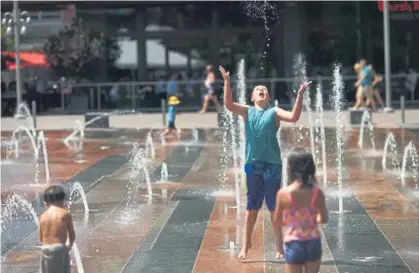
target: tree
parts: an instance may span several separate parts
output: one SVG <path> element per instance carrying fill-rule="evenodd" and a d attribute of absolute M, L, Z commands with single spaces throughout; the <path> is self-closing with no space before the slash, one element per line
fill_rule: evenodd
<path fill-rule="evenodd" d="M 88 80 L 92 81 L 98 78 L 105 62 L 108 70 L 113 68 L 115 62 L 120 55 L 120 49 L 116 39 L 104 37 L 102 33 L 84 28 L 81 20 L 73 22 L 71 26 L 61 31 L 56 35 L 50 36 L 44 46 L 44 52 L 48 63 L 55 73 L 57 77 L 62 77 L 71 78 L 77 80 Z"/>
<path fill-rule="evenodd" d="M 3 26 L 1 28 L 1 52 L 10 51 L 14 51 L 14 40 L 12 35 L 7 35 L 7 27 Z M 1 59 L 1 70 L 5 70 L 7 68 L 6 63 L 7 62 L 9 61 L 14 62 L 14 59 L 8 56 L 3 56 L 2 54 Z"/>

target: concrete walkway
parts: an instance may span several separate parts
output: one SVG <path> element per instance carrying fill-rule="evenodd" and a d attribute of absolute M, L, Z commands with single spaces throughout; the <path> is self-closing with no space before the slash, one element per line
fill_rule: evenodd
<path fill-rule="evenodd" d="M 151 113 L 149 114 L 137 114 L 127 115 L 109 116 L 110 128 L 130 128 L 134 129 L 153 128 L 164 128 L 162 115 L 159 113 Z M 377 128 L 399 128 L 404 127 L 413 128 L 419 128 L 419 109 L 411 109 L 405 111 L 406 123 L 404 126 L 401 125 L 401 114 L 399 110 L 392 113 L 373 113 L 373 122 Z M 215 113 L 200 114 L 196 113 L 178 113 L 176 123 L 177 127 L 184 128 L 214 128 L 218 127 L 217 114 Z M 37 116 L 37 128 L 40 130 L 56 130 L 71 129 L 75 128 L 75 120 L 84 121 L 84 115 L 53 115 L 49 116 Z M 11 117 L 1 118 L 1 131 L 13 131 L 17 126 L 22 125 L 29 126 L 28 120 L 19 120 Z M 324 111 L 324 121 L 325 127 L 331 128 L 336 127 L 336 114 L 331 111 Z M 304 111 L 298 123 L 306 126 L 309 124 L 308 119 L 308 115 Z M 349 111 L 344 111 L 344 121 L 348 126 L 350 121 Z M 289 123 L 283 123 L 281 126 L 288 127 L 292 125 Z M 313 124 L 315 119 L 315 115 L 313 115 Z"/>

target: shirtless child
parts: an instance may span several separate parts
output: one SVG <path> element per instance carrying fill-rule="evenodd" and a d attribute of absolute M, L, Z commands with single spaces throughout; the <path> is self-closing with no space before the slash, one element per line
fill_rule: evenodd
<path fill-rule="evenodd" d="M 40 261 L 41 273 L 70 273 L 70 261 L 69 252 L 75 240 L 75 233 L 73 225 L 72 217 L 69 211 L 64 208 L 65 193 L 62 187 L 58 186 L 49 186 L 44 193 L 44 202 L 47 209 L 40 217 L 40 240 L 42 244 L 41 263 Z M 69 241 L 66 246 L 67 236 L 69 237 Z"/>

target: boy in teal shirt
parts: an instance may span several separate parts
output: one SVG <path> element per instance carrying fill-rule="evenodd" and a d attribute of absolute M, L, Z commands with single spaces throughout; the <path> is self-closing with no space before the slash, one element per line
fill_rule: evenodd
<path fill-rule="evenodd" d="M 269 211 L 276 236 L 276 245 L 277 249 L 276 258 L 281 258 L 283 254 L 282 239 L 282 232 L 281 223 L 273 223 L 274 216 L 276 196 L 281 184 L 282 164 L 280 148 L 276 135 L 278 129 L 281 121 L 292 122 L 298 121 L 302 110 L 303 93 L 312 82 L 305 83 L 301 85 L 292 111 L 286 111 L 280 108 L 270 106 L 270 98 L 267 87 L 260 85 L 254 87 L 251 99 L 254 103 L 254 107 L 233 102 L 230 84 L 230 74 L 222 67 L 219 68 L 224 80 L 224 102 L 227 109 L 232 112 L 241 116 L 245 122 L 245 134 L 246 138 L 245 149 L 245 167 L 247 191 L 247 209 L 245 217 L 244 238 L 242 248 L 238 258 L 245 259 L 248 251 L 251 247 L 251 238 L 253 229 L 264 198 Z"/>

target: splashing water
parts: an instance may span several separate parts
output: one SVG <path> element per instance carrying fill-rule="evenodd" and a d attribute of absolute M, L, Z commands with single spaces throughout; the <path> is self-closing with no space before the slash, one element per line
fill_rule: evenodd
<path fill-rule="evenodd" d="M 288 166 L 287 167 L 288 162 L 286 157 L 283 157 L 282 162 L 282 182 L 283 188 L 286 187 L 287 187 L 288 183 L 288 174 L 287 170 Z"/>
<path fill-rule="evenodd" d="M 42 147 L 44 162 L 45 169 L 46 183 L 49 184 L 50 178 L 49 164 L 48 157 L 46 142 L 44 132 L 42 131 L 40 131 L 38 135 L 37 142 L 37 146 L 38 154 L 41 148 L 42 145 Z"/>
<path fill-rule="evenodd" d="M 407 167 L 407 162 L 408 158 L 410 158 L 412 163 L 411 164 L 411 165 L 413 176 L 414 181 L 417 182 L 417 176 L 419 165 L 419 158 L 417 150 L 413 142 L 414 141 L 410 141 L 408 145 L 405 147 L 402 161 L 401 178 L 403 186 L 405 186 L 406 171 Z"/>
<path fill-rule="evenodd" d="M 162 146 L 166 145 L 166 141 L 164 135 L 162 134 L 160 134 L 160 141 Z"/>
<path fill-rule="evenodd" d="M 197 129 L 195 128 L 193 128 L 191 129 L 192 133 L 192 137 L 195 142 L 197 142 L 199 139 L 199 133 Z"/>
<path fill-rule="evenodd" d="M 21 118 L 28 118 L 29 120 L 29 125 L 30 129 L 32 132 L 32 136 L 35 137 L 36 137 L 36 131 L 34 118 L 31 113 L 26 103 L 24 101 L 17 106 L 16 111 L 15 117 L 20 119 Z"/>
<path fill-rule="evenodd" d="M 323 106 L 323 98 L 321 81 L 319 79 L 318 84 L 316 90 L 316 118 L 315 122 L 316 128 L 316 136 L 317 144 L 319 141 L 321 145 L 322 157 L 321 161 L 323 169 L 323 178 L 324 186 L 327 186 L 327 172 L 326 149 L 326 143 L 324 123 Z M 317 161 L 319 161 L 320 155 L 318 151 L 318 149 L 316 149 L 316 155 Z"/>
<path fill-rule="evenodd" d="M 230 123 L 229 130 L 228 134 L 230 135 L 230 140 L 232 151 L 233 166 L 236 170 L 237 169 L 239 168 L 239 164 L 237 154 L 237 147 L 236 138 L 237 140 L 236 132 L 237 134 L 236 126 L 233 115 L 230 111 L 226 111 L 229 118 Z M 236 171 L 234 175 L 236 192 L 236 199 L 237 213 L 239 213 L 241 203 L 240 200 L 240 184 L 241 186 L 240 179 L 241 181 L 240 173 Z"/>
<path fill-rule="evenodd" d="M 79 182 L 75 182 L 72 184 L 72 188 L 69 195 L 69 200 L 67 205 L 67 209 L 70 210 L 72 205 L 76 200 L 77 193 L 78 193 L 82 200 L 84 206 L 85 218 L 85 222 L 87 222 L 89 214 L 89 207 L 86 195 L 84 190 L 82 186 Z"/>
<path fill-rule="evenodd" d="M 150 131 L 147 135 L 145 146 L 145 154 L 147 158 L 155 159 L 155 150 L 154 143 L 153 141 L 151 132 Z"/>
<path fill-rule="evenodd" d="M 358 144 L 359 148 L 363 148 L 364 131 L 365 123 L 368 123 L 369 135 L 372 147 L 375 152 L 376 149 L 374 133 L 374 126 L 372 122 L 371 114 L 366 110 L 364 110 L 361 120 L 360 130 Z"/>
<path fill-rule="evenodd" d="M 277 131 L 277 134 L 276 135 L 279 146 L 281 146 L 281 138 L 282 126 L 280 126 Z"/>
<path fill-rule="evenodd" d="M 383 149 L 382 164 L 382 168 L 383 170 L 387 170 L 387 159 L 389 152 L 391 155 L 391 157 L 393 170 L 397 170 L 396 171 L 400 169 L 400 163 L 397 148 L 397 143 L 394 134 L 391 132 L 389 132 L 386 138 Z"/>
<path fill-rule="evenodd" d="M 135 110 L 118 110 L 111 112 L 107 113 L 103 113 L 90 120 L 84 124 L 81 121 L 77 120 L 75 122 L 75 128 L 72 133 L 68 136 L 67 136 L 65 140 L 68 140 L 74 138 L 79 131 L 80 133 L 80 138 L 82 139 L 84 138 L 84 134 L 85 128 L 86 128 L 91 124 L 105 117 L 107 117 L 113 115 L 117 115 L 130 114 L 135 113 Z"/>
<path fill-rule="evenodd" d="M 13 139 L 15 140 L 12 140 L 12 147 L 14 150 L 15 159 L 16 158 L 20 157 L 19 156 L 19 143 L 17 139 Z"/>
<path fill-rule="evenodd" d="M 31 203 L 17 194 L 13 194 L 9 196 L 2 210 L 2 215 L 0 219 L 1 227 L 1 233 L 5 228 L 6 223 L 14 219 L 28 220 L 28 217 L 32 218 L 32 219 L 39 228 L 39 219 L 37 214 Z M 23 216 L 18 214 L 23 211 Z"/>
<path fill-rule="evenodd" d="M 245 63 L 244 59 L 242 59 L 239 64 L 237 78 L 238 78 L 237 85 L 238 94 L 238 98 L 237 98 L 239 103 L 245 105 L 246 103 L 246 91 L 245 68 Z M 238 122 L 239 132 L 238 130 L 239 137 L 240 157 L 239 155 L 240 163 L 240 169 L 244 171 L 245 157 L 245 125 L 244 120 L 242 117 L 238 117 Z"/>
<path fill-rule="evenodd" d="M 273 19 L 277 22 L 278 14 L 275 5 L 272 5 L 265 0 L 263 3 L 260 1 L 243 1 L 245 14 L 250 20 L 257 20 L 261 18 L 263 19 L 265 34 L 266 42 L 264 46 L 263 52 L 261 56 L 261 70 L 265 69 L 264 68 L 264 63 L 266 59 L 267 51 L 270 47 L 270 35 L 271 33 L 269 25 L 269 19 Z"/>
<path fill-rule="evenodd" d="M 228 148 L 230 147 L 229 138 L 229 133 L 231 129 L 230 129 L 232 125 L 231 115 L 229 115 L 229 111 L 223 106 L 220 110 L 220 114 L 222 117 L 221 127 L 222 129 L 221 141 L 222 141 L 220 156 L 220 168 L 224 171 L 220 172 L 217 176 L 217 180 L 221 183 L 222 188 L 228 186 L 226 185 L 228 178 L 228 174 L 227 176 L 228 170 Z"/>
<path fill-rule="evenodd" d="M 239 64 L 237 78 L 238 78 L 237 85 L 238 93 L 238 97 L 237 99 L 240 104 L 246 105 L 246 94 L 247 86 L 246 88 L 245 67 L 245 63 L 244 59 L 242 59 Z M 242 150 L 242 155 L 244 158 L 245 131 L 245 123 L 243 119 L 239 117 L 238 119 L 238 123 L 240 131 L 239 138 L 240 136 L 240 142 Z"/>
<path fill-rule="evenodd" d="M 78 153 L 83 150 L 83 146 L 85 134 L 84 135 L 85 129 L 84 125 L 80 120 L 76 120 L 75 123 L 75 128 L 74 128 L 72 133 L 63 140 L 63 143 L 70 149 L 74 151 L 78 154 L 78 156 L 82 157 L 82 153 Z M 77 133 L 79 133 L 79 137 L 78 138 L 76 137 Z M 80 162 L 84 162 L 84 160 L 80 159 L 79 160 Z"/>
<path fill-rule="evenodd" d="M 300 53 L 294 57 L 294 73 L 296 81 L 294 84 L 296 85 L 294 90 L 298 90 L 300 85 L 301 84 L 307 82 L 306 62 L 304 54 Z M 314 137 L 314 128 L 313 123 L 311 103 L 310 88 L 306 88 L 308 89 L 304 92 L 303 99 L 303 106 L 307 112 L 309 124 L 308 128 L 310 136 L 311 151 L 316 162 L 315 144 Z M 302 129 L 299 130 L 302 132 Z"/>
<path fill-rule="evenodd" d="M 302 143 L 303 145 L 304 139 L 304 126 L 301 124 L 299 124 L 297 128 L 298 128 L 297 141 L 297 143 L 301 145 Z"/>
<path fill-rule="evenodd" d="M 77 272 L 80 273 L 84 273 L 84 270 L 81 257 L 80 251 L 76 243 L 74 243 L 71 249 L 71 253 L 72 253 L 76 262 Z"/>
<path fill-rule="evenodd" d="M 242 171 L 240 172 L 236 172 L 235 178 L 236 186 L 236 196 L 237 214 L 239 217 L 241 204 L 240 199 L 240 190 L 245 182 L 242 173 L 244 171 L 245 157 L 245 123 L 242 117 L 238 116 L 237 119 L 238 130 L 237 131 L 238 137 L 239 155 L 235 155 L 238 162 L 236 160 L 237 167 Z M 237 81 L 237 88 L 238 92 L 237 96 L 237 101 L 241 104 L 246 105 L 246 90 L 245 67 L 245 63 L 244 59 L 241 59 L 238 66 Z M 237 240 L 236 243 L 240 243 Z M 240 237 L 237 238 L 240 239 Z"/>
<path fill-rule="evenodd" d="M 138 177 L 141 173 L 143 175 L 146 183 L 149 202 L 153 199 L 151 183 L 149 172 L 146 163 L 144 150 L 136 143 L 134 143 L 132 151 L 131 158 L 129 162 L 130 171 L 128 175 L 129 179 L 127 186 L 128 190 L 128 198 L 127 205 L 130 206 L 134 205 L 134 196 L 139 186 L 139 182 L 143 179 Z"/>
<path fill-rule="evenodd" d="M 35 138 L 36 136 L 36 131 L 34 137 L 27 127 L 23 126 L 18 126 L 13 132 L 12 134 L 11 141 L 19 141 L 17 137 L 15 136 L 20 132 L 25 132 L 29 139 L 32 147 L 33 149 L 35 161 L 36 160 L 39 158 L 39 153 L 37 147 Z M 8 156 L 10 156 L 10 154 L 14 151 L 9 151 Z M 15 153 L 16 155 L 16 150 Z"/>
<path fill-rule="evenodd" d="M 168 171 L 168 167 L 166 163 L 164 161 L 161 166 L 161 175 L 160 182 L 168 182 L 168 175 L 169 177 Z"/>
<path fill-rule="evenodd" d="M 342 195 L 343 185 L 343 174 L 344 170 L 343 161 L 344 145 L 343 114 L 343 96 L 344 84 L 343 79 L 341 73 L 341 65 L 336 64 L 334 68 L 333 75 L 333 89 L 331 99 L 331 104 L 335 112 L 336 122 L 336 162 L 337 176 L 339 192 L 339 213 L 343 213 L 343 199 Z"/>
<path fill-rule="evenodd" d="M 64 139 L 64 142 L 68 142 L 70 140 L 77 139 L 76 136 L 78 132 L 79 134 L 79 139 L 81 142 L 84 138 L 85 125 L 79 120 L 75 120 L 75 127 L 73 130 L 73 132 Z"/>

